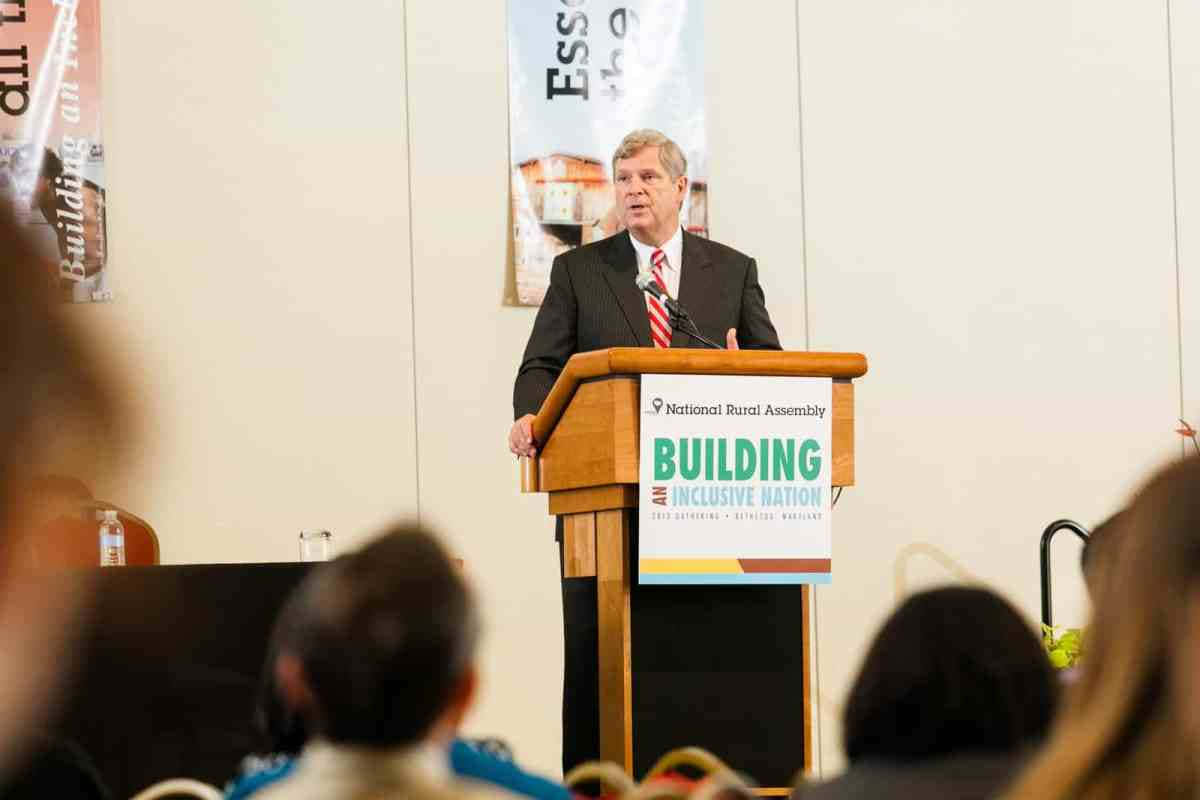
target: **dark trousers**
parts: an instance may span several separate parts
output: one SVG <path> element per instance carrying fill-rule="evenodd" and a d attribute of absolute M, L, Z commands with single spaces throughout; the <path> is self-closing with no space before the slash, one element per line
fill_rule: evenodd
<path fill-rule="evenodd" d="M 595 578 L 565 578 L 561 579 L 564 631 L 564 677 L 562 711 L 562 761 L 564 776 L 573 766 L 599 758 L 599 701 L 597 583 Z M 559 538 L 560 576 L 562 572 L 562 542 Z"/>
<path fill-rule="evenodd" d="M 803 603 L 799 586 L 639 586 L 636 577 L 638 542 L 636 514 L 631 523 L 631 595 L 633 664 L 634 774 L 641 776 L 663 752 L 690 744 L 709 749 L 766 786 L 787 787 L 803 763 L 805 729 L 802 637 Z M 599 756 L 599 705 L 597 585 L 595 578 L 562 578 L 564 626 L 563 772 Z"/>

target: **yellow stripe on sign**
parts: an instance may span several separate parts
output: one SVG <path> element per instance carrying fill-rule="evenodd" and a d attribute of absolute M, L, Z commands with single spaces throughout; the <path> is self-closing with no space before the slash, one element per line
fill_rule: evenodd
<path fill-rule="evenodd" d="M 658 559 L 651 558 L 640 560 L 640 571 L 651 574 L 738 574 L 743 572 L 738 560 L 734 559 Z"/>

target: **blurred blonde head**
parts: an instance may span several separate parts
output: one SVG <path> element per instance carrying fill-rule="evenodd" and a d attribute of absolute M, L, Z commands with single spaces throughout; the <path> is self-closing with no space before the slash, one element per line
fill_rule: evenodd
<path fill-rule="evenodd" d="M 1197 766 L 1200 744 L 1200 696 L 1197 692 L 1200 662 L 1200 458 L 1193 457 L 1164 469 L 1149 481 L 1121 520 L 1121 535 L 1108 542 L 1104 567 L 1096 577 L 1095 604 L 1079 676 L 1068 694 L 1047 746 L 1015 785 L 1009 798 L 1045 800 L 1055 798 L 1167 798 L 1196 796 L 1199 787 Z"/>
<path fill-rule="evenodd" d="M 0 709 L 0 770 L 15 754 L 16 746 L 56 682 L 80 600 L 79 581 L 59 582 L 25 573 L 26 555 L 36 531 L 36 504 L 30 500 L 31 477 L 48 473 L 75 475 L 90 481 L 115 465 L 120 444 L 129 442 L 128 411 L 95 351 L 53 300 L 54 266 L 43 263 L 7 207 L 0 208 Z"/>

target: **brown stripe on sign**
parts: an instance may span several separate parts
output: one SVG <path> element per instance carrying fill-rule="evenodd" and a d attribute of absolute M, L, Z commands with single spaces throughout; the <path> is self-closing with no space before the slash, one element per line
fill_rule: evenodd
<path fill-rule="evenodd" d="M 737 559 L 744 573 L 831 573 L 831 559 Z"/>

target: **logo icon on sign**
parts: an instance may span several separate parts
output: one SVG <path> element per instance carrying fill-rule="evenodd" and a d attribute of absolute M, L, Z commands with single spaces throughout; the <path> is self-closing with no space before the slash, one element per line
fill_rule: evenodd
<path fill-rule="evenodd" d="M 658 414 L 660 413 L 663 405 L 663 401 L 660 397 L 655 397 L 652 401 L 653 413 Z"/>

